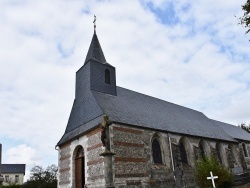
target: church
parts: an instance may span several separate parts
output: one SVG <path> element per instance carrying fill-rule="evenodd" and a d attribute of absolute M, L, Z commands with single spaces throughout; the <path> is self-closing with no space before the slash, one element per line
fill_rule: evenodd
<path fill-rule="evenodd" d="M 58 188 L 65 188 L 127 188 L 176 187 L 180 177 L 183 184 L 195 187 L 194 171 L 196 162 L 199 157 L 215 156 L 221 164 L 230 169 L 234 175 L 250 171 L 250 134 L 236 126 L 208 118 L 201 112 L 149 96 L 117 86 L 116 81 L 116 68 L 107 62 L 95 31 L 83 65 L 76 73 L 75 97 L 65 132 L 57 144 L 58 152 Z M 177 173 L 177 169 L 181 169 L 181 177 Z"/>

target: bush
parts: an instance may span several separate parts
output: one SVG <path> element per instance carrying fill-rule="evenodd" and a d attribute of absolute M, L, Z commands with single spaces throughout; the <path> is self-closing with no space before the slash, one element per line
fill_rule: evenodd
<path fill-rule="evenodd" d="M 22 188 L 22 185 L 4 185 L 2 186 L 0 187 L 2 188 Z"/>
<path fill-rule="evenodd" d="M 215 180 L 215 184 L 217 188 L 230 188 L 232 185 L 233 179 L 231 174 L 229 170 L 223 166 L 219 164 L 216 158 L 214 157 L 208 158 L 208 157 L 204 159 L 201 158 L 197 161 L 196 168 L 195 176 L 197 185 L 202 188 L 211 187 L 212 185 L 212 181 L 207 179 L 207 177 L 210 177 L 210 172 L 212 172 L 214 176 L 218 176 L 217 180 L 216 178 Z"/>

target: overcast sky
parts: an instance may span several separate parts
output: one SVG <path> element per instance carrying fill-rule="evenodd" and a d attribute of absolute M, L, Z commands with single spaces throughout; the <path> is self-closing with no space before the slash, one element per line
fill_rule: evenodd
<path fill-rule="evenodd" d="M 133 0 L 115 1 L 59 0 L 0 0 L 0 7 L 0 141 L 3 145 L 3 163 L 27 163 L 27 173 L 34 164 L 45 166 L 57 163 L 57 152 L 54 148 L 65 130 L 74 98 L 75 72 L 83 65 L 93 34 L 93 15 L 97 15 L 97 34 L 107 61 L 112 65 L 116 67 L 117 85 L 126 88 L 200 111 L 210 118 L 236 125 L 242 122 L 250 123 L 250 35 L 245 35 L 245 30 L 238 23 L 237 17 L 242 15 L 241 6 L 245 0 L 193 0 L 139 1 Z"/>

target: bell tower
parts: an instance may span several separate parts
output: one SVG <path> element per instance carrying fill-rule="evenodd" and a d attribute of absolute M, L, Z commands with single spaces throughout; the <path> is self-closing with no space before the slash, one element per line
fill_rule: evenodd
<path fill-rule="evenodd" d="M 98 39 L 97 35 L 95 30 L 94 33 L 84 64 L 84 66 L 88 64 L 89 64 L 90 72 L 90 88 L 91 90 L 103 93 L 114 95 L 116 95 L 116 77 L 115 68 L 106 61 L 105 57 Z"/>

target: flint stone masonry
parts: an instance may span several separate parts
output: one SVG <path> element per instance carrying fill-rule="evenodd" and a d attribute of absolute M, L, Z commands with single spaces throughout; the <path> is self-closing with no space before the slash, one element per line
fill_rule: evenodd
<path fill-rule="evenodd" d="M 93 133 L 87 136 L 88 138 L 87 143 L 88 147 L 94 146 L 95 145 L 100 144 L 101 138 L 101 134 L 99 129 L 97 129 L 97 132 L 96 130 L 94 135 Z"/>
<path fill-rule="evenodd" d="M 93 165 L 88 168 L 87 172 L 91 178 L 92 175 L 93 176 L 100 176 L 104 174 L 104 167 L 103 163 L 101 163 Z"/>
<path fill-rule="evenodd" d="M 104 159 L 99 154 L 103 152 L 104 151 L 104 147 L 102 147 L 101 139 L 101 135 L 100 130 L 98 127 L 97 129 L 87 134 L 87 155 L 86 155 L 88 160 L 87 163 L 88 168 L 87 171 L 88 176 L 87 180 L 90 182 L 95 182 L 96 180 L 100 180 L 104 179 Z"/>
<path fill-rule="evenodd" d="M 139 173 L 137 174 L 147 173 L 147 167 L 144 162 L 138 162 L 140 163 L 136 162 L 137 163 L 133 162 L 125 162 L 127 163 L 121 162 L 116 162 L 115 165 L 115 174 L 130 174 Z"/>
<path fill-rule="evenodd" d="M 87 152 L 87 158 L 91 160 L 91 161 L 96 160 L 98 160 L 102 158 L 98 155 L 104 151 L 104 148 L 100 147 L 97 148 L 93 149 Z"/>
<path fill-rule="evenodd" d="M 61 172 L 59 176 L 59 177 L 61 181 L 59 181 L 59 185 L 67 184 L 70 183 L 69 176 L 70 178 L 70 172 L 68 171 L 66 172 Z"/>
<path fill-rule="evenodd" d="M 59 180 L 59 185 L 69 184 L 70 182 L 70 169 L 71 159 L 70 161 L 71 153 L 70 144 L 68 144 L 66 145 L 61 147 L 59 151 Z"/>
<path fill-rule="evenodd" d="M 70 161 L 68 157 L 67 159 L 61 160 L 60 163 L 60 168 L 61 170 L 66 169 L 68 169 L 70 166 Z"/>
<path fill-rule="evenodd" d="M 116 124 L 112 126 L 110 131 L 112 143 L 111 143 L 113 151 L 116 153 L 113 160 L 114 162 L 115 181 L 118 187 L 141 187 L 141 182 L 140 178 L 148 177 L 148 167 L 147 163 L 148 159 L 144 157 L 148 156 L 145 152 L 145 148 L 146 148 L 144 140 L 148 143 L 149 141 L 149 137 L 145 137 L 143 129 L 142 130 Z M 138 178 L 132 181 L 126 182 L 129 178 Z M 134 181 L 137 183 L 133 184 L 133 182 Z"/>
<path fill-rule="evenodd" d="M 121 141 L 129 143 L 133 143 L 142 144 L 142 140 L 143 134 L 142 136 L 143 131 L 139 131 L 135 129 L 132 129 L 120 127 L 113 127 L 113 142 L 117 141 Z"/>
<path fill-rule="evenodd" d="M 132 147 L 116 147 L 115 150 L 116 154 L 115 158 L 120 156 L 123 157 L 131 157 L 131 156 L 135 158 L 144 158 L 145 154 L 144 153 L 144 148 Z"/>

